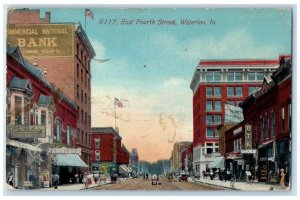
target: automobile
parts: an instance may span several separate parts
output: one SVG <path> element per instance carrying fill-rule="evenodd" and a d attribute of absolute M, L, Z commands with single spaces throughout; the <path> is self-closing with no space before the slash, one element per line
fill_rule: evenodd
<path fill-rule="evenodd" d="M 137 173 L 133 173 L 135 174 L 132 174 L 132 178 L 138 178 L 138 174 Z"/>
<path fill-rule="evenodd" d="M 166 174 L 168 181 L 172 181 L 174 178 L 173 174 L 171 173 L 167 173 L 167 176 Z"/>
<path fill-rule="evenodd" d="M 159 180 L 159 179 L 158 175 L 154 174 L 151 176 L 151 181 L 152 185 L 158 185 L 162 184 Z"/>
<path fill-rule="evenodd" d="M 179 182 L 183 181 L 186 182 L 188 181 L 188 175 L 184 173 L 182 174 L 181 174 L 179 178 Z"/>
<path fill-rule="evenodd" d="M 118 175 L 119 174 L 111 174 L 111 183 L 117 183 Z"/>

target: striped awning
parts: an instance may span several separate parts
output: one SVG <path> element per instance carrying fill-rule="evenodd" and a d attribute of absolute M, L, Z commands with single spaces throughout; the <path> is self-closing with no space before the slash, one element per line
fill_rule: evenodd
<path fill-rule="evenodd" d="M 55 165 L 60 166 L 78 167 L 81 167 L 86 168 L 89 166 L 78 156 L 80 155 L 74 154 L 57 154 L 55 160 Z"/>

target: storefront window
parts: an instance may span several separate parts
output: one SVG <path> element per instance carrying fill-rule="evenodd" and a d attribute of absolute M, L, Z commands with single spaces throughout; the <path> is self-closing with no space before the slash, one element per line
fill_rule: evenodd
<path fill-rule="evenodd" d="M 257 72 L 256 75 L 256 80 L 260 80 L 260 81 L 264 79 L 264 77 L 263 73 L 259 72 Z"/>

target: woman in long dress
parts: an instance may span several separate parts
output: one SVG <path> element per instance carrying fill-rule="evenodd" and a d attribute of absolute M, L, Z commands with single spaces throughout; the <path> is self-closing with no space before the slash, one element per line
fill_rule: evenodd
<path fill-rule="evenodd" d="M 285 175 L 287 174 L 284 173 L 284 169 L 281 168 L 280 171 L 280 186 L 283 187 L 285 186 Z"/>

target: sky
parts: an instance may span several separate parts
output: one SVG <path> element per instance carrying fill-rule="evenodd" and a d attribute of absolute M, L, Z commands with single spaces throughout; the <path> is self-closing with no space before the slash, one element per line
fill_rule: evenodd
<path fill-rule="evenodd" d="M 140 160 L 154 162 L 159 159 L 166 159 L 170 158 L 173 145 L 175 141 L 192 141 L 193 137 L 192 98 L 193 94 L 190 85 L 195 68 L 201 59 L 277 59 L 279 54 L 291 54 L 291 42 L 292 34 L 291 17 L 292 13 L 289 9 L 219 8 L 175 9 L 171 8 L 167 9 L 108 9 L 91 7 L 90 9 L 94 16 L 93 20 L 84 16 L 85 8 L 41 8 L 41 17 L 44 17 L 45 11 L 51 11 L 51 22 L 79 22 L 86 28 L 86 32 L 96 53 L 95 59 L 109 59 L 109 61 L 101 63 L 95 60 L 92 61 L 91 69 L 92 101 L 92 127 L 98 127 L 115 126 L 115 114 L 114 97 L 120 99 L 125 107 L 116 107 L 116 124 L 123 139 L 122 141 L 128 149 L 137 148 Z M 183 25 L 179 22 L 183 19 L 205 21 L 207 25 Z M 170 20 L 176 20 L 176 26 L 170 25 L 157 25 L 159 19 Z M 150 20 L 154 19 L 156 23 L 145 25 L 134 24 L 137 19 Z M 120 25 L 123 19 L 135 21 L 133 25 Z M 106 25 L 99 22 L 107 20 Z M 215 24 L 209 24 L 212 20 Z"/>

